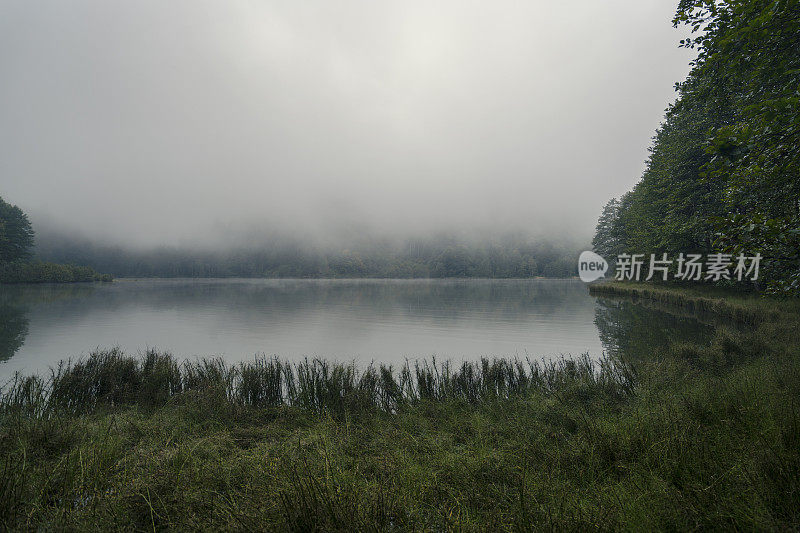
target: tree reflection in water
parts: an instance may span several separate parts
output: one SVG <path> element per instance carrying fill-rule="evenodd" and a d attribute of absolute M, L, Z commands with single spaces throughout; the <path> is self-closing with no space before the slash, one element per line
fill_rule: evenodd
<path fill-rule="evenodd" d="M 28 332 L 28 326 L 29 322 L 25 313 L 25 309 L 21 306 L 10 303 L 4 302 L 5 298 L 0 298 L 0 363 L 9 359 L 23 346 Z"/>
<path fill-rule="evenodd" d="M 94 291 L 94 284 L 61 285 L 57 284 L 39 284 L 37 285 L 8 285 L 0 286 L 0 362 L 8 361 L 24 344 L 29 331 L 29 315 L 31 307 L 39 304 L 89 295 Z"/>
<path fill-rule="evenodd" d="M 629 362 L 645 360 L 675 342 L 689 340 L 702 343 L 710 342 L 714 332 L 714 325 L 688 313 L 683 314 L 677 309 L 654 305 L 641 301 L 621 300 L 598 298 L 595 316 L 595 322 L 604 351 L 610 355 L 623 358 Z"/>

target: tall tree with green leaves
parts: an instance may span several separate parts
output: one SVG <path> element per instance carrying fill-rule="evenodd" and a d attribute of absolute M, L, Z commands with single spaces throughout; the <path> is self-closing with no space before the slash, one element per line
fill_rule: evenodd
<path fill-rule="evenodd" d="M 616 198 L 612 198 L 604 207 L 596 227 L 596 232 L 592 242 L 593 250 L 608 261 L 612 261 L 618 254 L 622 252 L 622 241 L 618 232 L 619 227 L 618 222 L 620 207 L 620 201 Z"/>
<path fill-rule="evenodd" d="M 715 245 L 733 253 L 761 253 L 764 257 L 765 277 L 774 292 L 800 292 L 800 135 L 800 0 L 682 0 L 673 23 L 690 25 L 697 35 L 683 44 L 699 51 L 693 70 L 694 77 L 705 81 L 697 89 L 694 99 L 706 98 L 719 92 L 719 86 L 728 88 L 725 95 L 733 111 L 730 120 L 710 130 L 707 151 L 711 158 L 702 170 L 706 181 L 723 183 L 726 214 L 714 219 L 718 233 Z"/>
<path fill-rule="evenodd" d="M 0 196 L 0 263 L 4 263 L 27 259 L 30 255 L 34 240 L 34 232 L 27 216 L 19 207 L 7 203 Z"/>
<path fill-rule="evenodd" d="M 630 253 L 728 252 L 763 256 L 761 276 L 770 291 L 800 294 L 800 100 L 800 0 L 681 0 L 673 24 L 690 26 L 694 34 L 681 45 L 697 50 L 697 57 L 685 82 L 677 84 L 678 96 L 656 134 L 642 180 L 621 200 L 611 229 L 599 223 L 597 240 L 606 241 L 605 235 L 616 234 L 620 248 Z"/>

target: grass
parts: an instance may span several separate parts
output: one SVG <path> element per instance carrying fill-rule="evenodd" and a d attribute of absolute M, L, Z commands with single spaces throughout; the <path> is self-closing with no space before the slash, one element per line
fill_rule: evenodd
<path fill-rule="evenodd" d="M 257 357 L 252 361 L 230 366 L 220 358 L 188 360 L 181 364 L 169 354 L 150 350 L 141 358 L 129 356 L 117 348 L 95 352 L 84 360 L 61 362 L 46 378 L 17 375 L 4 387 L 0 396 L 0 410 L 3 414 L 41 418 L 82 415 L 108 409 L 132 406 L 154 409 L 195 397 L 212 397 L 232 409 L 291 407 L 311 412 L 343 416 L 350 413 L 396 412 L 424 401 L 441 402 L 455 401 L 476 404 L 530 395 L 533 391 L 550 393 L 561 389 L 567 383 L 618 395 L 631 394 L 634 379 L 630 368 L 618 361 L 606 360 L 596 363 L 587 356 L 544 363 L 528 360 L 482 359 L 476 362 L 466 361 L 454 368 L 450 362 L 424 361 L 408 362 L 397 372 L 392 366 L 370 365 L 361 370 L 353 363 L 333 363 L 320 359 L 309 359 L 293 364 L 276 357 Z"/>
<path fill-rule="evenodd" d="M 713 286 L 698 285 L 679 287 L 673 285 L 632 282 L 622 282 L 614 281 L 593 284 L 589 286 L 590 294 L 598 296 L 607 296 L 647 301 L 662 304 L 700 315 L 709 315 L 753 326 L 765 321 L 779 322 L 789 320 L 800 315 L 800 302 L 796 299 L 783 299 L 760 297 L 754 293 L 740 290 L 723 289 Z"/>
<path fill-rule="evenodd" d="M 750 327 L 733 331 L 721 326 L 710 343 L 678 342 L 636 364 L 617 359 L 560 361 L 548 364 L 500 359 L 468 363 L 414 362 L 397 369 L 309 360 L 293 364 L 274 358 L 261 358 L 233 367 L 216 358 L 183 362 L 153 351 L 134 358 L 115 350 L 99 352 L 85 360 L 63 363 L 46 378 L 19 377 L 3 388 L 0 411 L 0 522 L 10 529 L 247 530 L 569 530 L 652 529 L 797 530 L 800 526 L 800 371 L 797 310 L 794 302 L 693 294 L 657 287 L 652 297 L 684 303 L 698 298 L 723 299 L 710 309 L 724 313 L 724 305 L 746 310 Z"/>

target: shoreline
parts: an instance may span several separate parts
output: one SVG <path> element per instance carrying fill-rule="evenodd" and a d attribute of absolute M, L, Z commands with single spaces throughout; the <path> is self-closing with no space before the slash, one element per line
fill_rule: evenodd
<path fill-rule="evenodd" d="M 229 368 L 205 359 L 184 366 L 159 354 L 140 360 L 114 354 L 60 368 L 49 386 L 57 399 L 45 400 L 46 382 L 23 378 L 0 398 L 0 523 L 9 528 L 94 529 L 127 528 L 337 530 L 352 528 L 403 529 L 471 529 L 492 524 L 493 529 L 698 529 L 792 529 L 800 526 L 800 441 L 795 429 L 800 426 L 800 319 L 796 302 L 735 294 L 728 296 L 668 287 L 602 287 L 599 292 L 654 301 L 750 319 L 748 327 L 737 331 L 720 324 L 709 343 L 677 342 L 643 360 L 565 360 L 522 373 L 511 359 L 443 369 L 443 365 L 391 370 L 319 363 L 289 369 L 269 360 L 230 373 Z"/>

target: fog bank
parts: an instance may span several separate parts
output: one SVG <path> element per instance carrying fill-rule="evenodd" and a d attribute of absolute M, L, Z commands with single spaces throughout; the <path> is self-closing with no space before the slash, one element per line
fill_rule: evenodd
<path fill-rule="evenodd" d="M 686 76 L 690 52 L 676 47 L 681 34 L 670 26 L 673 4 L 659 0 L 547 2 L 267 2 L 194 0 L 123 2 L 104 0 L 71 2 L 11 0 L 0 5 L 0 195 L 28 211 L 36 224 L 107 243 L 137 246 L 221 246 L 286 236 L 316 243 L 345 242 L 366 233 L 375 238 L 402 239 L 441 233 L 490 237 L 510 233 L 589 236 L 605 199 L 628 189 L 640 177 L 650 138 L 673 95 L 672 84 Z"/>

